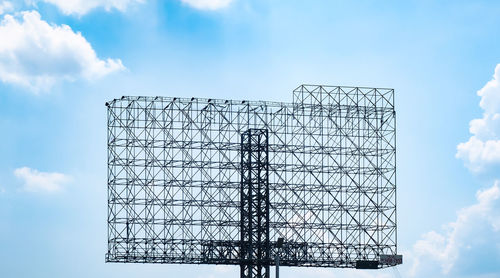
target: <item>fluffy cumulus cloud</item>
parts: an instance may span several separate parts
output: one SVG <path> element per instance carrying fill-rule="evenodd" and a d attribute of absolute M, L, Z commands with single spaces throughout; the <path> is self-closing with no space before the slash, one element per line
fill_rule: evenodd
<path fill-rule="evenodd" d="M 443 275 L 450 277 L 464 276 L 473 277 L 499 277 L 500 271 L 500 180 L 496 180 L 494 185 L 484 190 L 478 191 L 476 195 L 477 202 L 458 211 L 456 220 L 443 226 L 443 230 L 438 232 L 432 231 L 423 235 L 421 239 L 414 244 L 413 248 L 409 254 L 412 261 L 411 276 L 426 277 L 426 272 L 432 273 L 433 266 L 439 268 Z M 457 157 L 464 160 L 471 171 L 475 172 L 496 169 L 488 167 L 500 162 L 500 64 L 496 66 L 493 78 L 477 93 L 481 97 L 480 106 L 484 111 L 483 118 L 475 119 L 470 122 L 470 131 L 472 135 L 468 141 L 457 146 Z M 493 171 L 494 178 L 499 178 L 497 171 Z"/>
<path fill-rule="evenodd" d="M 479 172 L 492 165 L 500 164 L 500 64 L 497 64 L 492 80 L 476 93 L 481 97 L 480 106 L 484 111 L 482 118 L 472 120 L 470 123 L 470 132 L 472 135 L 467 142 L 461 143 L 457 146 L 457 152 L 456 157 L 462 159 L 469 168 L 475 172 Z"/>
<path fill-rule="evenodd" d="M 458 212 L 456 221 L 446 224 L 441 232 L 432 231 L 423 235 L 422 239 L 415 243 L 412 254 L 413 258 L 413 265 L 411 271 L 412 276 L 416 275 L 424 265 L 428 268 L 436 262 L 444 275 L 455 276 L 458 274 L 483 275 L 492 277 L 500 271 L 500 182 L 496 182 L 492 187 L 478 192 L 476 196 L 477 200 L 476 204 L 462 209 Z"/>
<path fill-rule="evenodd" d="M 4 2 L 0 2 L 0 15 L 4 13 L 9 12 L 13 10 L 13 6 L 11 2 L 7 1 L 2 1 Z"/>
<path fill-rule="evenodd" d="M 125 11 L 128 6 L 134 3 L 140 3 L 144 0 L 39 0 L 45 2 L 50 3 L 56 6 L 65 14 L 73 14 L 81 16 L 96 8 L 103 8 L 108 11 L 114 9 L 121 11 Z"/>
<path fill-rule="evenodd" d="M 233 0 L 180 0 L 184 3 L 188 5 L 197 9 L 206 10 L 215 10 L 224 8 L 228 6 L 232 1 Z"/>
<path fill-rule="evenodd" d="M 37 170 L 26 167 L 22 167 L 15 170 L 14 175 L 18 178 L 23 181 L 23 185 L 22 190 L 29 192 L 43 192 L 52 193 L 57 192 L 62 190 L 64 185 L 68 183 L 72 180 L 71 177 L 61 173 L 53 172 L 41 172 Z"/>
<path fill-rule="evenodd" d="M 26 11 L 17 16 L 5 15 L 0 24 L 0 80 L 4 82 L 21 85 L 36 91 L 48 89 L 59 80 L 74 80 L 80 78 L 91 80 L 104 76 L 112 72 L 123 70 L 124 67 L 120 59 L 110 59 L 102 60 L 98 58 L 91 45 L 79 32 L 74 32 L 68 25 L 52 25 L 43 20 L 37 11 Z"/>

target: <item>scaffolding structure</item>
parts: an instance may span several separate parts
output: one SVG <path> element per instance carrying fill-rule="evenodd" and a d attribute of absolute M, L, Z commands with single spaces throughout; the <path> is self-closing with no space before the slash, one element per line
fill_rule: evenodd
<path fill-rule="evenodd" d="M 280 251 L 280 266 L 295 266 L 363 268 L 382 268 L 402 263 L 402 258 L 397 255 L 396 206 L 396 126 L 393 89 L 302 85 L 293 91 L 292 103 L 260 101 L 243 101 L 212 99 L 159 97 L 124 97 L 107 102 L 108 112 L 108 250 L 105 261 L 112 262 L 205 264 L 224 264 L 241 265 L 241 277 L 269 277 L 269 266 L 274 265 L 274 258 Z M 279 237 L 285 239 L 282 248 L 275 246 Z"/>

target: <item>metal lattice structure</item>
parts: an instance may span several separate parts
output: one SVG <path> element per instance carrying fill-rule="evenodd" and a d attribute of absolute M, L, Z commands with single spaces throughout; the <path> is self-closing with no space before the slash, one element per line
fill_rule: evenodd
<path fill-rule="evenodd" d="M 294 266 L 380 268 L 402 263 L 397 259 L 396 208 L 396 130 L 393 89 L 303 85 L 294 90 L 292 103 L 165 97 L 124 97 L 108 102 L 108 250 L 106 261 L 112 262 L 207 264 L 226 264 L 241 265 L 242 277 L 269 277 L 269 267 L 278 251 L 276 244 L 277 238 L 285 238 L 285 245 L 279 250 L 282 266 Z"/>

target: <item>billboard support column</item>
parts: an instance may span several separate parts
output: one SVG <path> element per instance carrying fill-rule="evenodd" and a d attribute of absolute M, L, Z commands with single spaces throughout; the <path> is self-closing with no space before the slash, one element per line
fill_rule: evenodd
<path fill-rule="evenodd" d="M 240 193 L 241 199 L 241 208 L 240 227 L 241 239 L 240 256 L 241 260 L 240 269 L 240 278 L 269 278 L 270 260 L 269 217 L 269 170 L 268 129 L 249 129 L 241 134 L 241 189 Z"/>

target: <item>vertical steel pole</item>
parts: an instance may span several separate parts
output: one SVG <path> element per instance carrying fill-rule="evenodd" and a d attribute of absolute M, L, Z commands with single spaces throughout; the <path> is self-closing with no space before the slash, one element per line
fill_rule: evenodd
<path fill-rule="evenodd" d="M 279 278 L 279 260 L 280 262 L 279 254 L 277 254 L 275 258 L 276 272 L 276 278 Z"/>
<path fill-rule="evenodd" d="M 249 129 L 241 134 L 241 197 L 241 207 L 240 232 L 241 236 L 240 263 L 240 278 L 269 278 L 270 274 L 270 259 L 269 224 L 269 188 L 268 131 L 265 129 Z"/>

